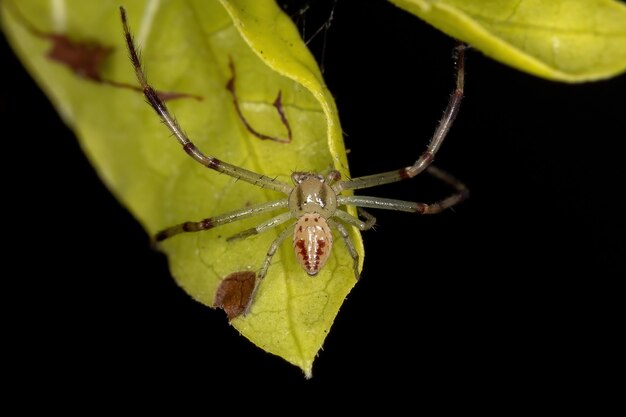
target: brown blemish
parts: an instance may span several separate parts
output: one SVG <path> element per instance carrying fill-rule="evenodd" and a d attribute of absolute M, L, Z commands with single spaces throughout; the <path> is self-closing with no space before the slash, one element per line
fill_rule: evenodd
<path fill-rule="evenodd" d="M 68 68 L 78 77 L 92 82 L 131 90 L 142 93 L 142 89 L 138 86 L 105 78 L 102 75 L 102 69 L 115 47 L 103 45 L 99 42 L 90 40 L 72 40 L 66 34 L 42 31 L 31 24 L 12 1 L 5 2 L 16 19 L 24 28 L 34 36 L 52 42 L 46 54 L 47 58 Z M 190 98 L 200 101 L 204 100 L 202 96 L 177 92 L 157 92 L 160 99 L 164 101 L 182 98 Z"/>
<path fill-rule="evenodd" d="M 216 293 L 214 301 L 214 307 L 222 308 L 228 317 L 229 321 L 241 315 L 246 309 L 250 303 L 256 280 L 256 273 L 252 271 L 237 271 L 226 276 L 222 281 Z"/>
<path fill-rule="evenodd" d="M 292 133 L 290 125 L 283 108 L 282 101 L 282 93 L 280 90 L 272 105 L 275 107 L 282 123 L 285 127 L 287 131 L 287 138 L 267 135 L 256 130 L 245 117 L 239 105 L 239 101 L 237 96 L 235 83 L 236 77 L 235 67 L 232 59 L 229 59 L 229 67 L 231 72 L 231 76 L 226 85 L 227 89 L 231 94 L 236 112 L 243 124 L 250 133 L 261 140 L 269 140 L 281 143 L 290 143 L 292 140 Z"/>

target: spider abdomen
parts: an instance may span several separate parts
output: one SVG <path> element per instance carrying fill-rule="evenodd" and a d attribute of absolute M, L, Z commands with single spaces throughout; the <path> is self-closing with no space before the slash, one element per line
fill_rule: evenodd
<path fill-rule="evenodd" d="M 324 217 L 317 213 L 305 213 L 296 222 L 294 230 L 294 248 L 297 260 L 306 272 L 310 275 L 316 275 L 325 264 L 328 258 L 332 248 L 333 240 L 331 229 Z"/>

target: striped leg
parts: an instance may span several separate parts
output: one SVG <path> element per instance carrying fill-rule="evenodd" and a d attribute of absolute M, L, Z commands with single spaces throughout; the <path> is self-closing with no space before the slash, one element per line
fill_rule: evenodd
<path fill-rule="evenodd" d="M 396 182 L 414 177 L 428 167 L 433 160 L 447 134 L 450 129 L 455 118 L 458 113 L 463 96 L 464 86 L 464 57 L 465 45 L 460 45 L 455 48 L 457 65 L 456 85 L 443 116 L 427 148 L 421 155 L 414 164 L 408 167 L 397 170 L 379 174 L 366 176 L 338 182 L 332 186 L 333 190 L 338 193 L 344 190 L 368 188 L 374 186 Z"/>
<path fill-rule="evenodd" d="M 164 103 L 155 90 L 148 82 L 140 61 L 127 20 L 125 9 L 120 6 L 120 12 L 125 34 L 125 38 L 131 60 L 138 80 L 145 96 L 148 102 L 161 119 L 164 124 L 169 128 L 173 135 L 182 146 L 186 153 L 195 160 L 208 168 L 225 174 L 249 183 L 273 190 L 289 194 L 292 187 L 287 184 L 272 178 L 226 163 L 212 156 L 206 155 L 199 150 L 196 146 L 186 135 L 176 120 L 171 114 Z"/>

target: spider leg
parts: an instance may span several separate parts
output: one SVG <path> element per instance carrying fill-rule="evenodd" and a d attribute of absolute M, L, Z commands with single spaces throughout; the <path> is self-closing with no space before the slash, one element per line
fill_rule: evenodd
<path fill-rule="evenodd" d="M 269 229 L 279 225 L 293 218 L 293 214 L 289 211 L 289 212 L 282 213 L 259 225 L 255 227 L 244 230 L 234 235 L 227 238 L 227 241 L 231 241 L 243 239 L 248 237 L 254 235 L 261 233 Z"/>
<path fill-rule="evenodd" d="M 375 208 L 392 210 L 424 214 L 436 214 L 461 202 L 469 197 L 469 190 L 466 185 L 447 172 L 431 164 L 427 169 L 428 173 L 452 186 L 457 192 L 448 197 L 430 204 L 385 198 L 353 195 L 347 196 L 341 195 L 337 197 L 337 205 L 353 205 L 358 207 Z M 340 209 L 334 215 L 349 223 L 350 221 L 342 218 L 346 215 L 340 215 Z M 347 213 L 345 214 L 354 220 L 359 221 Z M 358 224 L 350 223 L 358 227 Z"/>
<path fill-rule="evenodd" d="M 161 231 L 155 236 L 155 240 L 159 242 L 181 233 L 190 232 L 196 232 L 211 229 L 218 226 L 258 215 L 270 211 L 288 207 L 288 200 L 284 199 L 275 201 L 262 203 L 213 217 L 207 218 L 197 222 L 185 222 L 175 226 L 170 227 Z"/>
<path fill-rule="evenodd" d="M 148 102 L 164 123 L 170 130 L 179 143 L 183 146 L 184 151 L 196 161 L 208 168 L 252 184 L 284 193 L 288 195 L 292 188 L 290 185 L 255 172 L 240 168 L 222 161 L 212 156 L 203 154 L 191 140 L 185 134 L 179 124 L 169 111 L 167 107 L 156 91 L 148 82 L 139 57 L 127 20 L 125 9 L 120 7 L 121 18 L 124 30 L 126 43 L 129 51 L 130 58 L 138 80 L 145 96 Z"/>
<path fill-rule="evenodd" d="M 257 283 L 264 278 L 270 265 L 272 257 L 273 257 L 281 243 L 283 242 L 285 238 L 293 232 L 293 227 L 295 224 L 290 227 L 285 228 L 279 235 L 272 243 L 266 254 L 266 257 L 261 268 L 258 273 L 257 278 Z"/>
<path fill-rule="evenodd" d="M 440 180 L 446 183 L 450 186 L 456 189 L 458 195 L 460 195 L 461 199 L 459 202 L 464 200 L 469 197 L 469 190 L 465 184 L 452 175 L 438 167 L 434 165 L 430 165 L 426 170 L 427 173 Z"/>
<path fill-rule="evenodd" d="M 454 120 L 458 113 L 463 96 L 464 86 L 464 53 L 466 46 L 461 44 L 455 48 L 456 66 L 456 85 L 451 95 L 444 114 L 437 127 L 426 150 L 420 156 L 413 165 L 397 170 L 374 175 L 365 176 L 338 182 L 332 186 L 333 190 L 338 193 L 344 190 L 368 188 L 379 185 L 386 184 L 412 178 L 428 167 L 433 160 L 442 143 L 451 127 Z"/>
<path fill-rule="evenodd" d="M 288 236 L 293 233 L 294 224 L 290 227 L 285 228 L 272 243 L 266 254 L 265 259 L 260 269 L 257 274 L 253 291 L 252 292 L 247 306 L 243 313 L 244 316 L 248 314 L 250 308 L 256 297 L 257 292 L 261 282 L 266 275 L 270 265 L 271 261 L 277 250 L 285 239 Z"/>
<path fill-rule="evenodd" d="M 372 228 L 376 222 L 376 218 L 375 217 L 359 207 L 359 214 L 363 216 L 366 220 L 364 221 L 351 215 L 345 211 L 341 210 L 337 210 L 334 214 L 334 216 L 346 223 L 356 227 L 362 231 L 368 230 Z"/>
<path fill-rule="evenodd" d="M 353 268 L 355 275 L 356 280 L 358 281 L 360 277 L 358 270 L 359 256 L 353 244 L 345 227 L 341 223 L 337 222 L 332 219 L 327 219 L 330 226 L 336 228 L 340 235 L 343 239 L 347 249 L 351 256 L 353 260 Z M 358 220 L 348 214 L 351 218 L 358 221 Z M 338 210 L 335 215 L 342 211 Z"/>
<path fill-rule="evenodd" d="M 455 194 L 447 198 L 429 204 L 425 203 L 415 202 L 377 197 L 367 196 L 348 196 L 342 200 L 342 204 L 355 205 L 353 206 L 372 208 L 392 210 L 423 214 L 436 214 L 461 202 L 464 197 L 460 194 Z"/>

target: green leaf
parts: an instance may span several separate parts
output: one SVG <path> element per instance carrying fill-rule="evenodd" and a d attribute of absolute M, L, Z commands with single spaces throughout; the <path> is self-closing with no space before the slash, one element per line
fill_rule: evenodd
<path fill-rule="evenodd" d="M 574 82 L 594 80 L 611 77 L 626 71 L 626 6 L 620 2 L 608 0 L 478 0 L 474 1 L 456 0 L 389 0 L 394 4 L 414 14 L 449 35 L 470 44 L 492 58 L 523 71 L 552 80 Z"/>
<path fill-rule="evenodd" d="M 18 55 L 80 139 L 82 147 L 111 191 L 125 204 L 151 235 L 166 227 L 188 220 L 198 220 L 257 203 L 284 198 L 281 194 L 256 187 L 203 168 L 184 153 L 139 92 L 118 85 L 137 85 L 124 43 L 118 8 L 121 2 L 126 9 L 150 81 L 157 90 L 201 96 L 202 101 L 184 95 L 167 103 L 184 129 L 201 150 L 220 159 L 289 183 L 292 170 L 323 172 L 333 168 L 348 176 L 347 163 L 336 108 L 315 62 L 290 21 L 271 0 L 192 0 L 183 2 L 67 0 L 61 3 L 42 0 L 24 0 L 2 3 L 2 27 Z M 231 324 L 256 345 L 302 368 L 307 376 L 342 302 L 355 283 L 351 257 L 339 241 L 323 271 L 317 277 L 309 277 L 296 262 L 291 244 L 285 242 L 278 251 L 248 316 L 234 319 Z M 220 281 L 229 274 L 258 269 L 279 230 L 272 230 L 244 240 L 227 243 L 225 238 L 270 218 L 272 214 L 237 222 L 203 232 L 180 235 L 161 243 L 176 281 L 195 299 L 212 307 Z M 294 133 L 290 144 L 261 140 L 249 133 L 237 115 L 225 83 L 230 79 L 229 59 L 236 66 L 236 86 L 242 112 L 258 132 L 284 137 L 285 129 L 272 104 L 281 90 L 284 110 Z M 69 64 L 70 54 L 85 58 L 87 40 L 104 51 L 101 57 L 89 56 L 90 62 Z M 362 259 L 363 251 L 359 233 L 350 231 Z M 54 60 L 46 55 L 56 45 L 60 58 Z"/>

